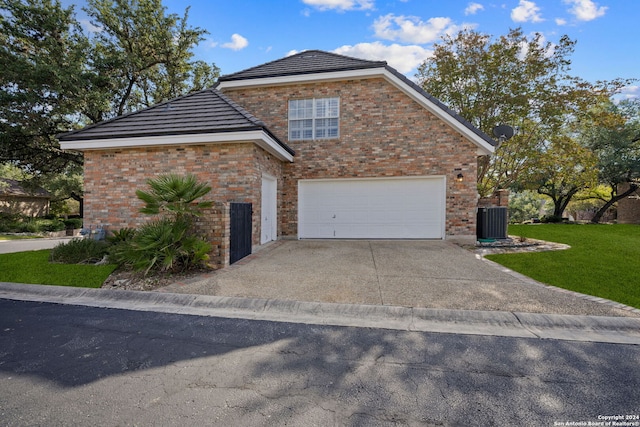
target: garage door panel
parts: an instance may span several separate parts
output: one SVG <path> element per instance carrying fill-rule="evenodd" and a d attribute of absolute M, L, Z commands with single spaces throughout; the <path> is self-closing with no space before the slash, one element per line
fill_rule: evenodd
<path fill-rule="evenodd" d="M 444 177 L 424 177 L 422 178 L 317 180 L 307 180 L 299 182 L 299 238 L 444 238 L 445 188 Z"/>

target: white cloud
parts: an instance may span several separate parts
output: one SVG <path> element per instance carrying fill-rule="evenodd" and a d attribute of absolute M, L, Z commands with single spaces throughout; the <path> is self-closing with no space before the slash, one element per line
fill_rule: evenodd
<path fill-rule="evenodd" d="M 371 43 L 361 43 L 354 45 L 344 45 L 332 51 L 335 53 L 365 59 L 372 60 L 387 61 L 387 63 L 401 73 L 406 74 L 413 71 L 428 58 L 432 56 L 433 52 L 420 46 L 414 45 L 399 45 L 397 44 L 385 45 L 380 42 L 375 42 Z"/>
<path fill-rule="evenodd" d="M 542 22 L 543 20 L 540 14 L 540 8 L 532 1 L 524 0 L 520 0 L 519 5 L 511 11 L 511 19 L 515 22 Z"/>
<path fill-rule="evenodd" d="M 374 0 L 302 0 L 304 4 L 311 6 L 321 11 L 332 10 L 342 11 L 353 10 L 369 10 L 374 8 Z"/>
<path fill-rule="evenodd" d="M 81 25 L 87 32 L 92 33 L 98 33 L 103 31 L 103 28 L 98 26 L 93 25 L 88 19 L 83 19 L 79 21 Z"/>
<path fill-rule="evenodd" d="M 248 40 L 242 36 L 236 33 L 231 36 L 231 42 L 225 43 L 221 45 L 221 47 L 231 49 L 237 51 L 243 49 L 249 45 Z"/>
<path fill-rule="evenodd" d="M 565 19 L 561 18 L 557 18 L 556 17 L 555 22 L 558 26 L 563 26 L 567 24 L 567 21 Z"/>
<path fill-rule="evenodd" d="M 466 9 L 465 7 L 464 14 L 467 15 L 473 15 L 477 13 L 479 11 L 484 10 L 484 6 L 482 4 L 476 3 L 469 3 L 467 7 Z"/>
<path fill-rule="evenodd" d="M 546 37 L 540 33 L 540 37 L 537 44 L 539 48 L 545 48 L 544 55 L 546 58 L 550 58 L 555 52 L 555 48 L 558 46 L 554 43 L 547 43 Z M 517 57 L 521 60 L 525 58 L 529 51 L 529 45 L 524 42 L 520 42 L 519 46 L 520 50 Z M 536 34 L 530 34 L 529 40 L 533 40 L 536 36 Z"/>
<path fill-rule="evenodd" d="M 455 25 L 450 18 L 440 17 L 431 18 L 426 21 L 421 21 L 418 17 L 408 16 L 397 16 L 393 14 L 388 14 L 375 20 L 373 26 L 375 33 L 375 37 L 386 40 L 399 41 L 410 43 L 424 44 L 433 42 L 439 39 L 443 34 L 455 34 L 463 28 L 470 28 L 474 25 L 464 24 L 461 26 Z"/>
<path fill-rule="evenodd" d="M 635 85 L 631 85 L 622 88 L 619 93 L 619 98 L 625 99 L 629 99 L 640 98 L 640 86 Z"/>
<path fill-rule="evenodd" d="M 574 5 L 568 11 L 575 16 L 577 20 L 582 21 L 590 21 L 602 16 L 606 13 L 607 7 L 604 6 L 600 7 L 596 3 L 591 0 L 562 0 L 566 4 Z"/>

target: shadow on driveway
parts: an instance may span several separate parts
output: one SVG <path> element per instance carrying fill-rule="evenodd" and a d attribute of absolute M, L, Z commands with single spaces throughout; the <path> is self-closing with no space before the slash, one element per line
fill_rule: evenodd
<path fill-rule="evenodd" d="M 232 266 L 184 283 L 177 283 L 159 290 L 166 292 L 302 301 L 473 310 L 484 310 L 604 316 L 638 316 L 631 312 L 542 285 L 510 274 L 490 263 L 479 259 L 475 254 L 449 242 L 417 240 L 400 241 L 394 240 L 287 240 L 276 242 Z"/>

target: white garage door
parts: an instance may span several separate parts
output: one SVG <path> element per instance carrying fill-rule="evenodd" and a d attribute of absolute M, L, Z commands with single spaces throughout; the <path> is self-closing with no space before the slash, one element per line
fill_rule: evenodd
<path fill-rule="evenodd" d="M 422 177 L 416 178 L 363 179 L 310 180 L 299 180 L 299 217 L 298 234 L 299 238 L 335 238 L 339 239 L 358 238 L 406 239 L 419 238 L 440 239 L 444 238 L 445 220 L 445 177 Z"/>

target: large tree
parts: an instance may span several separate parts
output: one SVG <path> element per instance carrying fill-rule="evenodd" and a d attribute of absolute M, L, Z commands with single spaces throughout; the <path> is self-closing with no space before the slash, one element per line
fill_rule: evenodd
<path fill-rule="evenodd" d="M 75 19 L 72 8 L 63 8 L 58 1 L 46 0 L 0 0 L 0 162 L 11 162 L 33 174 L 56 173 L 64 170 L 70 163 L 81 164 L 83 158 L 78 154 L 61 151 L 54 135 L 73 128 L 85 95 L 83 88 L 87 86 L 86 54 L 89 50 L 89 43 Z"/>
<path fill-rule="evenodd" d="M 600 198 L 604 203 L 593 217 L 592 222 L 598 223 L 605 212 L 619 200 L 630 195 L 640 187 L 640 101 L 636 99 L 621 102 L 618 104 L 610 103 L 606 109 L 613 114 L 614 119 L 596 126 L 585 127 L 582 133 L 583 143 L 591 149 L 597 158 L 597 169 L 600 182 L 608 186 L 610 190 L 608 197 Z M 624 191 L 620 192 L 621 184 L 627 184 Z"/>
<path fill-rule="evenodd" d="M 554 205 L 553 216 L 560 220 L 568 204 L 577 193 L 588 188 L 595 186 L 597 182 L 597 173 L 595 167 L 596 159 L 591 150 L 583 146 L 574 138 L 568 135 L 559 135 L 546 142 L 531 164 L 523 174 L 522 181 L 526 182 L 523 187 L 535 191 L 550 198 Z"/>
<path fill-rule="evenodd" d="M 434 54 L 419 67 L 417 78 L 424 89 L 456 111 L 478 128 L 489 134 L 497 124 L 507 124 L 517 129 L 516 135 L 508 141 L 502 141 L 494 156 L 480 158 L 479 163 L 478 188 L 481 195 L 487 195 L 498 189 L 516 186 L 527 169 L 537 158 L 548 142 L 565 133 L 569 123 L 574 121 L 587 108 L 603 96 L 607 97 L 626 82 L 621 80 L 591 84 L 570 75 L 570 56 L 576 43 L 564 35 L 556 44 L 544 41 L 542 35 L 525 36 L 521 29 L 515 29 L 493 41 L 491 36 L 471 30 L 464 30 L 453 36 L 445 36 L 442 42 L 434 45 Z"/>
<path fill-rule="evenodd" d="M 36 182 L 65 182 L 58 188 L 69 189 L 68 196 L 79 199 L 79 188 L 73 189 L 65 183 L 76 182 L 75 173 L 82 164 L 82 154 L 61 151 L 55 135 L 213 85 L 220 72 L 215 65 L 193 59 L 193 50 L 206 31 L 188 26 L 186 10 L 183 17 L 167 13 L 160 0 L 89 0 L 87 10 L 99 32 L 85 34 L 75 17 L 74 8 L 63 8 L 58 0 L 0 0 L 0 164 L 7 163 L 20 167 Z"/>
<path fill-rule="evenodd" d="M 89 0 L 85 10 L 92 19 L 92 24 L 100 29 L 92 38 L 93 46 L 90 65 L 96 74 L 95 84 L 101 96 L 95 98 L 93 104 L 87 106 L 86 114 L 92 122 L 123 114 L 212 85 L 219 74 L 219 69 L 202 61 L 193 61 L 193 47 L 203 40 L 205 30 L 188 26 L 188 8 L 182 18 L 175 14 L 168 14 L 161 0 Z"/>

